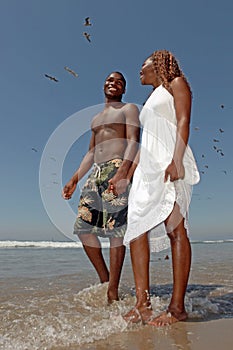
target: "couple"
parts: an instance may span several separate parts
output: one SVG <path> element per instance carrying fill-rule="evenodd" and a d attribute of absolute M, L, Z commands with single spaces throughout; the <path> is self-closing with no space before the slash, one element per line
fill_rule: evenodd
<path fill-rule="evenodd" d="M 188 145 L 192 93 L 190 87 L 174 55 L 165 49 L 154 52 L 143 64 L 140 73 L 141 85 L 153 85 L 153 91 L 147 100 L 140 114 L 140 121 L 138 108 L 133 104 L 122 102 L 122 96 L 125 92 L 126 82 L 121 72 L 113 72 L 107 77 L 104 86 L 105 108 L 93 118 L 91 127 L 92 133 L 89 150 L 75 173 L 63 189 L 63 199 L 70 199 L 80 179 L 93 167 L 81 194 L 77 217 L 73 233 L 78 234 L 86 253 L 97 272 L 101 282 L 109 282 L 107 295 L 109 303 L 118 300 L 118 289 L 125 252 L 125 247 L 129 245 L 136 290 L 136 306 L 124 316 L 125 320 L 134 323 L 140 322 L 157 326 L 169 325 L 187 318 L 184 302 L 191 262 L 191 248 L 188 236 L 188 210 L 191 198 L 192 185 L 199 181 L 199 175 L 192 152 Z M 163 250 L 169 237 L 171 246 L 173 273 L 173 290 L 170 303 L 166 311 L 157 317 L 152 312 L 149 290 L 149 270 L 150 250 Z M 109 237 L 110 243 L 110 264 L 109 271 L 102 254 L 101 246 L 98 236 Z M 143 128 L 141 144 L 139 151 L 140 122 Z M 158 248 L 155 244 L 159 241 Z"/>

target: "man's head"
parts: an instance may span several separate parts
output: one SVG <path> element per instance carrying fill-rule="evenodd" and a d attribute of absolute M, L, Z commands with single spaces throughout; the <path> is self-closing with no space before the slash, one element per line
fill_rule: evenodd
<path fill-rule="evenodd" d="M 113 100 L 120 101 L 122 97 L 122 96 L 125 92 L 126 85 L 126 81 L 122 73 L 121 73 L 117 71 L 109 74 L 106 79 L 104 85 L 104 92 L 106 97 Z"/>

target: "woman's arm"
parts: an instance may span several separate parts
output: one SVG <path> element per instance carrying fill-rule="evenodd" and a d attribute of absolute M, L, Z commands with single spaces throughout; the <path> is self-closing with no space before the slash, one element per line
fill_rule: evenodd
<path fill-rule="evenodd" d="M 176 140 L 172 162 L 170 163 L 165 172 L 165 180 L 166 182 L 169 176 L 171 181 L 175 181 L 181 178 L 184 178 L 185 172 L 183 164 L 183 158 L 186 147 L 188 142 L 191 111 L 191 102 L 192 98 L 190 89 L 186 81 L 181 77 L 176 77 L 171 83 L 171 88 L 174 99 L 174 104 L 176 113 L 177 125 Z"/>

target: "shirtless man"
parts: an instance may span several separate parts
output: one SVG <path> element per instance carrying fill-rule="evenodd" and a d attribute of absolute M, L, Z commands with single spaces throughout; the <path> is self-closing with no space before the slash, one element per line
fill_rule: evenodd
<path fill-rule="evenodd" d="M 124 76 L 119 72 L 113 72 L 106 78 L 104 86 L 105 102 L 104 109 L 93 118 L 91 126 L 92 133 L 88 152 L 83 159 L 79 167 L 70 180 L 64 187 L 62 195 L 64 199 L 70 199 L 77 186 L 78 181 L 94 166 L 82 190 L 78 210 L 78 215 L 74 227 L 74 234 L 78 235 L 83 245 L 83 247 L 88 257 L 95 268 L 101 283 L 109 282 L 107 294 L 109 304 L 115 300 L 119 300 L 118 289 L 122 267 L 125 255 L 125 247 L 123 244 L 123 238 L 125 233 L 127 221 L 127 209 L 129 186 L 129 182 L 131 175 L 130 169 L 138 149 L 140 129 L 139 124 L 139 112 L 137 107 L 133 104 L 122 102 L 122 96 L 125 92 L 126 82 Z M 101 244 L 97 236 L 104 237 L 108 237 L 110 241 L 110 264 L 109 270 L 102 254 Z"/>

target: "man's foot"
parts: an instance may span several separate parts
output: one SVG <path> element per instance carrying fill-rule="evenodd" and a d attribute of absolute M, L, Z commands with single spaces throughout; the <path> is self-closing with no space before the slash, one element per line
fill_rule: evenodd
<path fill-rule="evenodd" d="M 148 325 L 156 326 L 157 327 L 161 327 L 171 325 L 180 321 L 183 321 L 187 319 L 187 313 L 185 312 L 178 314 L 175 315 L 173 314 L 169 311 L 165 311 L 158 316 L 147 322 Z"/>
<path fill-rule="evenodd" d="M 119 301 L 118 291 L 116 290 L 112 291 L 108 290 L 107 293 L 108 304 L 111 304 L 115 301 Z"/>

